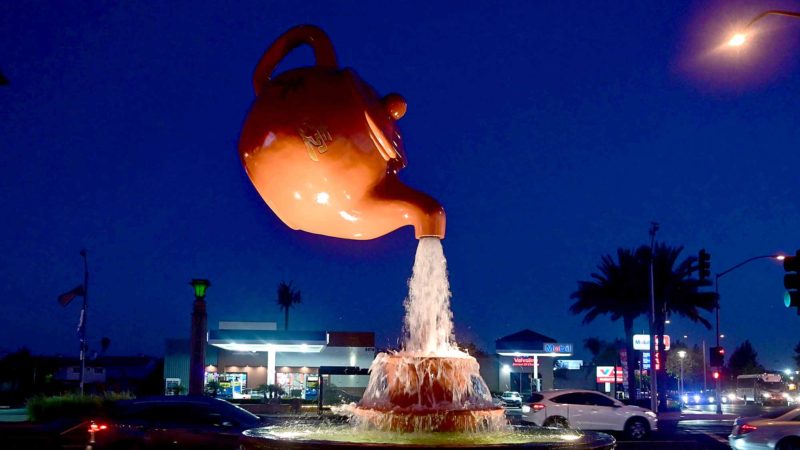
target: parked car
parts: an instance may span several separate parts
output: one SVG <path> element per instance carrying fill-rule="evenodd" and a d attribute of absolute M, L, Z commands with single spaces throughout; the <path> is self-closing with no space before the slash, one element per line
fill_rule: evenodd
<path fill-rule="evenodd" d="M 735 420 L 733 429 L 728 439 L 732 449 L 737 450 L 793 450 L 800 449 L 800 408 L 782 409 L 771 412 L 758 417 L 744 418 L 740 417 Z"/>
<path fill-rule="evenodd" d="M 520 407 L 522 404 L 522 398 L 519 392 L 513 391 L 506 391 L 502 393 L 501 399 L 504 405 L 508 407 Z"/>
<path fill-rule="evenodd" d="M 262 420 L 257 416 L 224 400 L 207 397 L 181 396 L 165 396 L 118 401 L 105 413 L 95 417 L 62 434 L 62 444 L 69 446 L 77 444 L 93 450 L 111 448 L 134 448 L 139 449 L 154 448 L 239 449 L 241 433 L 245 430 L 263 426 Z"/>
<path fill-rule="evenodd" d="M 584 430 L 623 431 L 631 439 L 642 439 L 652 431 L 657 430 L 657 421 L 656 414 L 649 410 L 638 406 L 626 405 L 621 402 L 596 391 L 580 390 L 554 390 L 535 393 L 531 396 L 531 402 L 522 406 L 522 420 L 541 426 L 547 427 L 572 428 Z"/>

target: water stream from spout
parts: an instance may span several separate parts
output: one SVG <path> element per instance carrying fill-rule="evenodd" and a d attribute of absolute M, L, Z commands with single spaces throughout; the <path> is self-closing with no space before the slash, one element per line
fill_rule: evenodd
<path fill-rule="evenodd" d="M 433 237 L 427 237 L 419 239 L 412 275 L 408 282 L 409 292 L 404 304 L 406 311 L 404 327 L 404 351 L 425 355 L 448 355 L 458 351 L 454 341 L 452 314 L 450 307 L 451 295 L 447 271 L 447 264 L 440 239 Z"/>

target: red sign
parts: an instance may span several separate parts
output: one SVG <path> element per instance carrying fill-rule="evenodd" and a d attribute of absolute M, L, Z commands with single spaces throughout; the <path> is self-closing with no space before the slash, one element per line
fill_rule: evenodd
<path fill-rule="evenodd" d="M 616 383 L 623 383 L 624 380 L 622 367 L 616 367 L 616 371 L 613 366 L 598 366 L 596 369 L 596 379 L 597 383 L 614 383 L 616 378 Z"/>
<path fill-rule="evenodd" d="M 514 356 L 512 365 L 515 367 L 534 367 L 534 358 L 532 357 L 515 357 Z"/>

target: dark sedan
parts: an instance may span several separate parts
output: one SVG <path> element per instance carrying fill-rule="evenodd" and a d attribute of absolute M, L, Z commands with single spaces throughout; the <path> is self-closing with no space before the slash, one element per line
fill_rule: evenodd
<path fill-rule="evenodd" d="M 262 420 L 257 416 L 239 407 L 220 399 L 204 397 L 182 396 L 165 396 L 119 401 L 106 413 L 83 423 L 64 436 L 66 443 L 77 443 L 82 441 L 85 449 L 128 448 L 180 448 L 203 449 L 238 449 L 241 433 L 245 430 L 262 426 Z"/>

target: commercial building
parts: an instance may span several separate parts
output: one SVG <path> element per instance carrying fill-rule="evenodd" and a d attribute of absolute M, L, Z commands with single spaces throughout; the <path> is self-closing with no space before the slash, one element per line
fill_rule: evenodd
<path fill-rule="evenodd" d="M 487 373 L 484 377 L 491 390 L 496 391 L 510 390 L 525 393 L 554 389 L 554 358 L 569 357 L 573 355 L 573 344 L 560 342 L 555 339 L 528 329 L 526 329 L 495 340 L 496 363 L 492 368 L 482 369 L 482 373 L 491 371 L 495 373 Z M 496 381 L 496 385 L 489 384 L 490 380 Z"/>
<path fill-rule="evenodd" d="M 205 382 L 207 386 L 213 381 L 219 396 L 237 398 L 246 396 L 248 391 L 268 385 L 277 386 L 282 396 L 314 400 L 319 394 L 320 376 L 325 377 L 326 391 L 343 395 L 360 396 L 367 384 L 367 377 L 354 374 L 354 368 L 368 368 L 375 356 L 375 338 L 373 332 L 319 331 L 290 331 L 278 330 L 275 322 L 233 322 L 221 321 L 217 329 L 209 330 L 206 343 L 205 372 Z M 189 342 L 185 339 L 170 339 L 166 344 L 164 379 L 165 393 L 181 393 L 189 380 Z M 325 375 L 326 372 L 340 373 L 336 375 Z"/>

